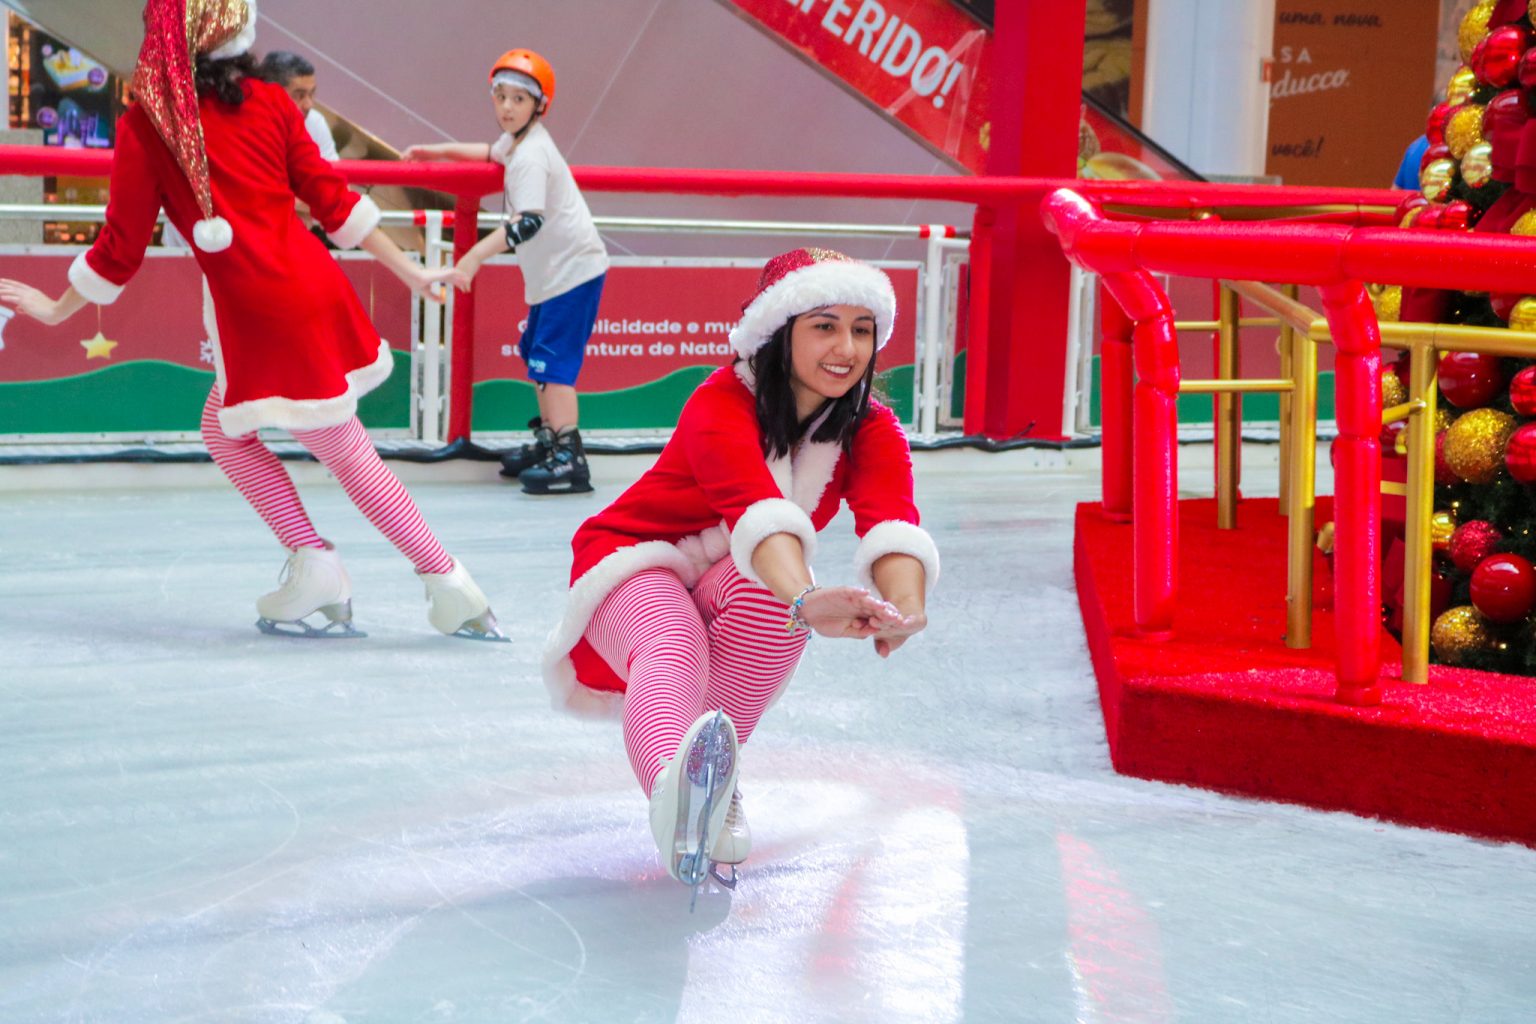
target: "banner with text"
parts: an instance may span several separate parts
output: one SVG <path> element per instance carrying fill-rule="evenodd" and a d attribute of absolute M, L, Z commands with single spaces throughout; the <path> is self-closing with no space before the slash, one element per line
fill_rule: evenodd
<path fill-rule="evenodd" d="M 937 0 L 722 0 L 738 11 L 768 28 L 808 61 L 825 69 L 915 135 L 969 171 L 983 173 L 988 132 L 991 35 L 956 6 Z"/>
<path fill-rule="evenodd" d="M 1270 114 L 1266 171 L 1289 185 L 1389 188 L 1407 144 L 1423 132 L 1435 89 L 1434 74 L 1439 0 L 1277 0 L 1273 63 L 1269 68 Z"/>
<path fill-rule="evenodd" d="M 759 261 L 636 265 L 617 260 L 607 275 L 598 317 L 577 385 L 581 395 L 583 427 L 594 429 L 663 429 L 672 427 L 685 399 L 709 372 L 733 360 L 727 334 L 740 317 L 742 300 L 752 294 L 762 267 Z M 516 345 L 527 318 L 521 275 L 510 258 L 490 261 L 476 277 L 473 431 L 522 430 L 538 410 Z M 907 422 L 912 420 L 916 309 L 919 273 L 915 264 L 882 264 L 895 286 L 899 313 L 892 338 L 877 359 L 882 398 Z"/>

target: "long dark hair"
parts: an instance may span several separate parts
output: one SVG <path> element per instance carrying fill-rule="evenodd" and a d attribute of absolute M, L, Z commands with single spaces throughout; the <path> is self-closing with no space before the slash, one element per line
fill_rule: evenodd
<path fill-rule="evenodd" d="M 199 96 L 211 93 L 224 103 L 231 105 L 240 105 L 245 98 L 241 84 L 244 78 L 257 75 L 257 64 L 253 55 L 248 52 L 231 58 L 216 60 L 203 58 L 197 61 L 194 79 L 195 88 Z"/>
<path fill-rule="evenodd" d="M 760 442 L 765 457 L 776 458 L 788 454 L 804 437 L 810 424 L 825 412 L 825 417 L 810 436 L 812 442 L 837 442 L 847 452 L 867 410 L 873 388 L 876 358 L 873 352 L 861 380 L 842 397 L 827 401 L 803 423 L 798 419 L 796 402 L 792 387 L 792 332 L 795 319 L 791 319 L 776 330 L 769 340 L 746 360 L 756 385 L 755 406 L 761 437 Z"/>

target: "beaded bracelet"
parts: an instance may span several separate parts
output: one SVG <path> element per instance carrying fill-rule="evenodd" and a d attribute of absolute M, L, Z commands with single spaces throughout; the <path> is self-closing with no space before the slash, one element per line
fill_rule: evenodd
<path fill-rule="evenodd" d="M 809 631 L 812 627 L 802 618 L 803 603 L 805 598 L 812 592 L 821 588 L 813 583 L 804 588 L 789 605 L 788 616 L 785 627 L 787 633 L 793 634 L 803 631 Z"/>

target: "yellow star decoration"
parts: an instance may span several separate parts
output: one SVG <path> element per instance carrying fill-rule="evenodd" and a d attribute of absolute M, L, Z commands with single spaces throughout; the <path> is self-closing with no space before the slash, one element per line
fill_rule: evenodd
<path fill-rule="evenodd" d="M 112 351 L 117 346 L 119 342 L 108 340 L 99 330 L 94 337 L 82 340 L 80 343 L 85 350 L 87 359 L 99 358 L 104 359 L 110 359 Z"/>

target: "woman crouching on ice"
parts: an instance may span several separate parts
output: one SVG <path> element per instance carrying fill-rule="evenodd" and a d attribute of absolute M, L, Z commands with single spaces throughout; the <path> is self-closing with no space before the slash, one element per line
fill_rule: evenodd
<path fill-rule="evenodd" d="M 675 432 L 652 469 L 602 512 L 586 521 L 573 537 L 574 563 L 567 612 L 546 653 L 544 673 L 558 706 L 586 714 L 621 711 L 629 760 L 649 801 L 652 832 L 669 875 L 696 887 L 714 867 L 742 863 L 752 842 L 736 787 L 738 750 L 791 678 L 811 631 L 830 637 L 872 638 L 878 655 L 887 656 L 926 625 L 925 592 L 938 578 L 938 551 L 918 520 L 907 440 L 893 413 L 871 397 L 876 351 L 891 338 L 896 297 L 884 272 L 827 249 L 798 249 L 771 259 L 729 340 L 740 358 L 707 378 L 685 404 Z M 861 541 L 854 563 L 861 586 L 817 586 L 810 569 L 817 535 L 845 502 L 851 507 Z"/>

